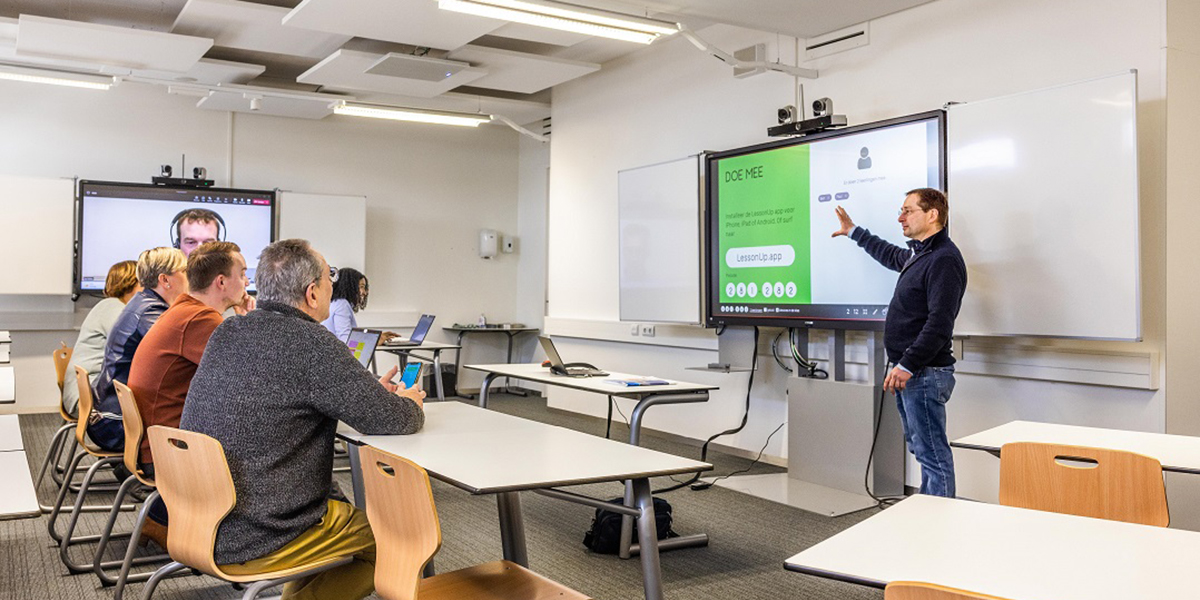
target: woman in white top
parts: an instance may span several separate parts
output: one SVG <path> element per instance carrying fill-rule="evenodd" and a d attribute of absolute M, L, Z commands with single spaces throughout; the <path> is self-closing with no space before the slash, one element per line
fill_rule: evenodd
<path fill-rule="evenodd" d="M 75 378 L 74 366 L 83 367 L 94 380 L 101 368 L 109 332 L 130 298 L 142 288 L 137 279 L 136 261 L 122 261 L 112 266 L 107 274 L 104 292 L 105 298 L 95 305 L 82 323 L 66 373 L 66 380 L 63 387 L 62 402 L 64 410 L 72 416 L 76 416 L 78 401 L 78 389 L 74 382 Z"/>
<path fill-rule="evenodd" d="M 334 279 L 330 317 L 321 323 L 342 341 L 347 341 L 351 330 L 358 326 L 354 314 L 367 306 L 369 291 L 369 283 L 366 277 L 360 272 L 352 268 L 341 268 Z M 385 343 L 398 335 L 392 332 L 383 332 L 381 336 L 381 342 Z"/>

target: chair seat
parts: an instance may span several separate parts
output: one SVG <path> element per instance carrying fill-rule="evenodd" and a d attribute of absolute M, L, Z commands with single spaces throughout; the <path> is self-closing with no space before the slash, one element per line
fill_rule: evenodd
<path fill-rule="evenodd" d="M 269 579 L 277 579 L 311 571 L 315 572 L 323 569 L 350 563 L 354 558 L 350 556 L 334 556 L 303 564 L 295 567 L 273 571 L 268 571 L 246 574 L 232 574 L 222 570 L 218 572 L 210 572 L 206 569 L 194 567 L 198 570 L 215 577 L 234 583 L 251 583 Z"/>
<path fill-rule="evenodd" d="M 580 600 L 588 600 L 587 596 L 557 583 L 509 561 L 495 561 L 427 578 L 421 580 L 418 596 L 420 600 Z"/>

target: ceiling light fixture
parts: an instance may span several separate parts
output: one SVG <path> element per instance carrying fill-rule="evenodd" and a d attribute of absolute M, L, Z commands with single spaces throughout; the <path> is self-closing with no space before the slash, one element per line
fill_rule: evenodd
<path fill-rule="evenodd" d="M 678 32 L 678 26 L 668 22 L 625 15 L 618 13 L 582 7 L 546 0 L 438 0 L 439 8 L 463 13 L 613 39 L 648 44 L 662 36 L 671 35 Z"/>
<path fill-rule="evenodd" d="M 12 65 L 0 65 L 0 79 L 5 80 L 49 84 L 99 90 L 107 90 L 111 88 L 115 81 L 113 77 L 92 75 L 60 71 L 23 67 Z"/>
<path fill-rule="evenodd" d="M 476 127 L 492 120 L 491 115 L 446 112 L 404 108 L 377 106 L 357 104 L 340 103 L 334 106 L 334 114 L 343 115 L 415 122 L 461 126 Z"/>

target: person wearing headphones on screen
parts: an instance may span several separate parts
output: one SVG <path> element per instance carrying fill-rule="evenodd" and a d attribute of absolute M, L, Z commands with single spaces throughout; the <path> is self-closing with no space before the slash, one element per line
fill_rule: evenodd
<path fill-rule="evenodd" d="M 184 253 L 185 257 L 189 255 L 203 243 L 211 241 L 223 241 L 220 234 L 222 219 L 218 214 L 211 210 L 198 208 L 192 208 L 179 213 L 174 219 L 174 234 L 173 245 Z"/>
<path fill-rule="evenodd" d="M 369 294 L 369 283 L 365 275 L 353 268 L 342 268 L 337 271 L 338 275 L 333 286 L 332 302 L 328 319 L 322 322 L 324 326 L 342 341 L 347 341 L 351 330 L 357 327 L 357 322 L 354 314 L 366 307 Z M 393 332 L 382 332 L 380 342 L 385 343 L 398 336 Z"/>
<path fill-rule="evenodd" d="M 884 379 L 884 389 L 895 393 L 907 444 L 921 466 L 921 494 L 955 497 L 954 463 L 946 432 L 946 404 L 955 386 L 952 341 L 954 322 L 959 312 L 967 283 L 967 274 L 964 259 L 946 231 L 949 209 L 945 193 L 931 188 L 918 188 L 907 193 L 898 217 L 908 248 L 896 246 L 855 225 L 843 207 L 835 208 L 841 226 L 832 236 L 848 236 L 884 267 L 900 273 L 885 319 L 884 344 L 889 362 L 894 366 Z"/>

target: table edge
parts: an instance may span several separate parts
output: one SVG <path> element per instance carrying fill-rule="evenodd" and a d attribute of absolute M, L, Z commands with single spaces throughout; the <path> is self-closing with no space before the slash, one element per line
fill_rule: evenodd
<path fill-rule="evenodd" d="M 885 589 L 888 583 L 876 580 L 850 575 L 844 573 L 797 565 L 784 561 L 784 569 L 787 571 L 833 580 L 880 589 Z"/>

